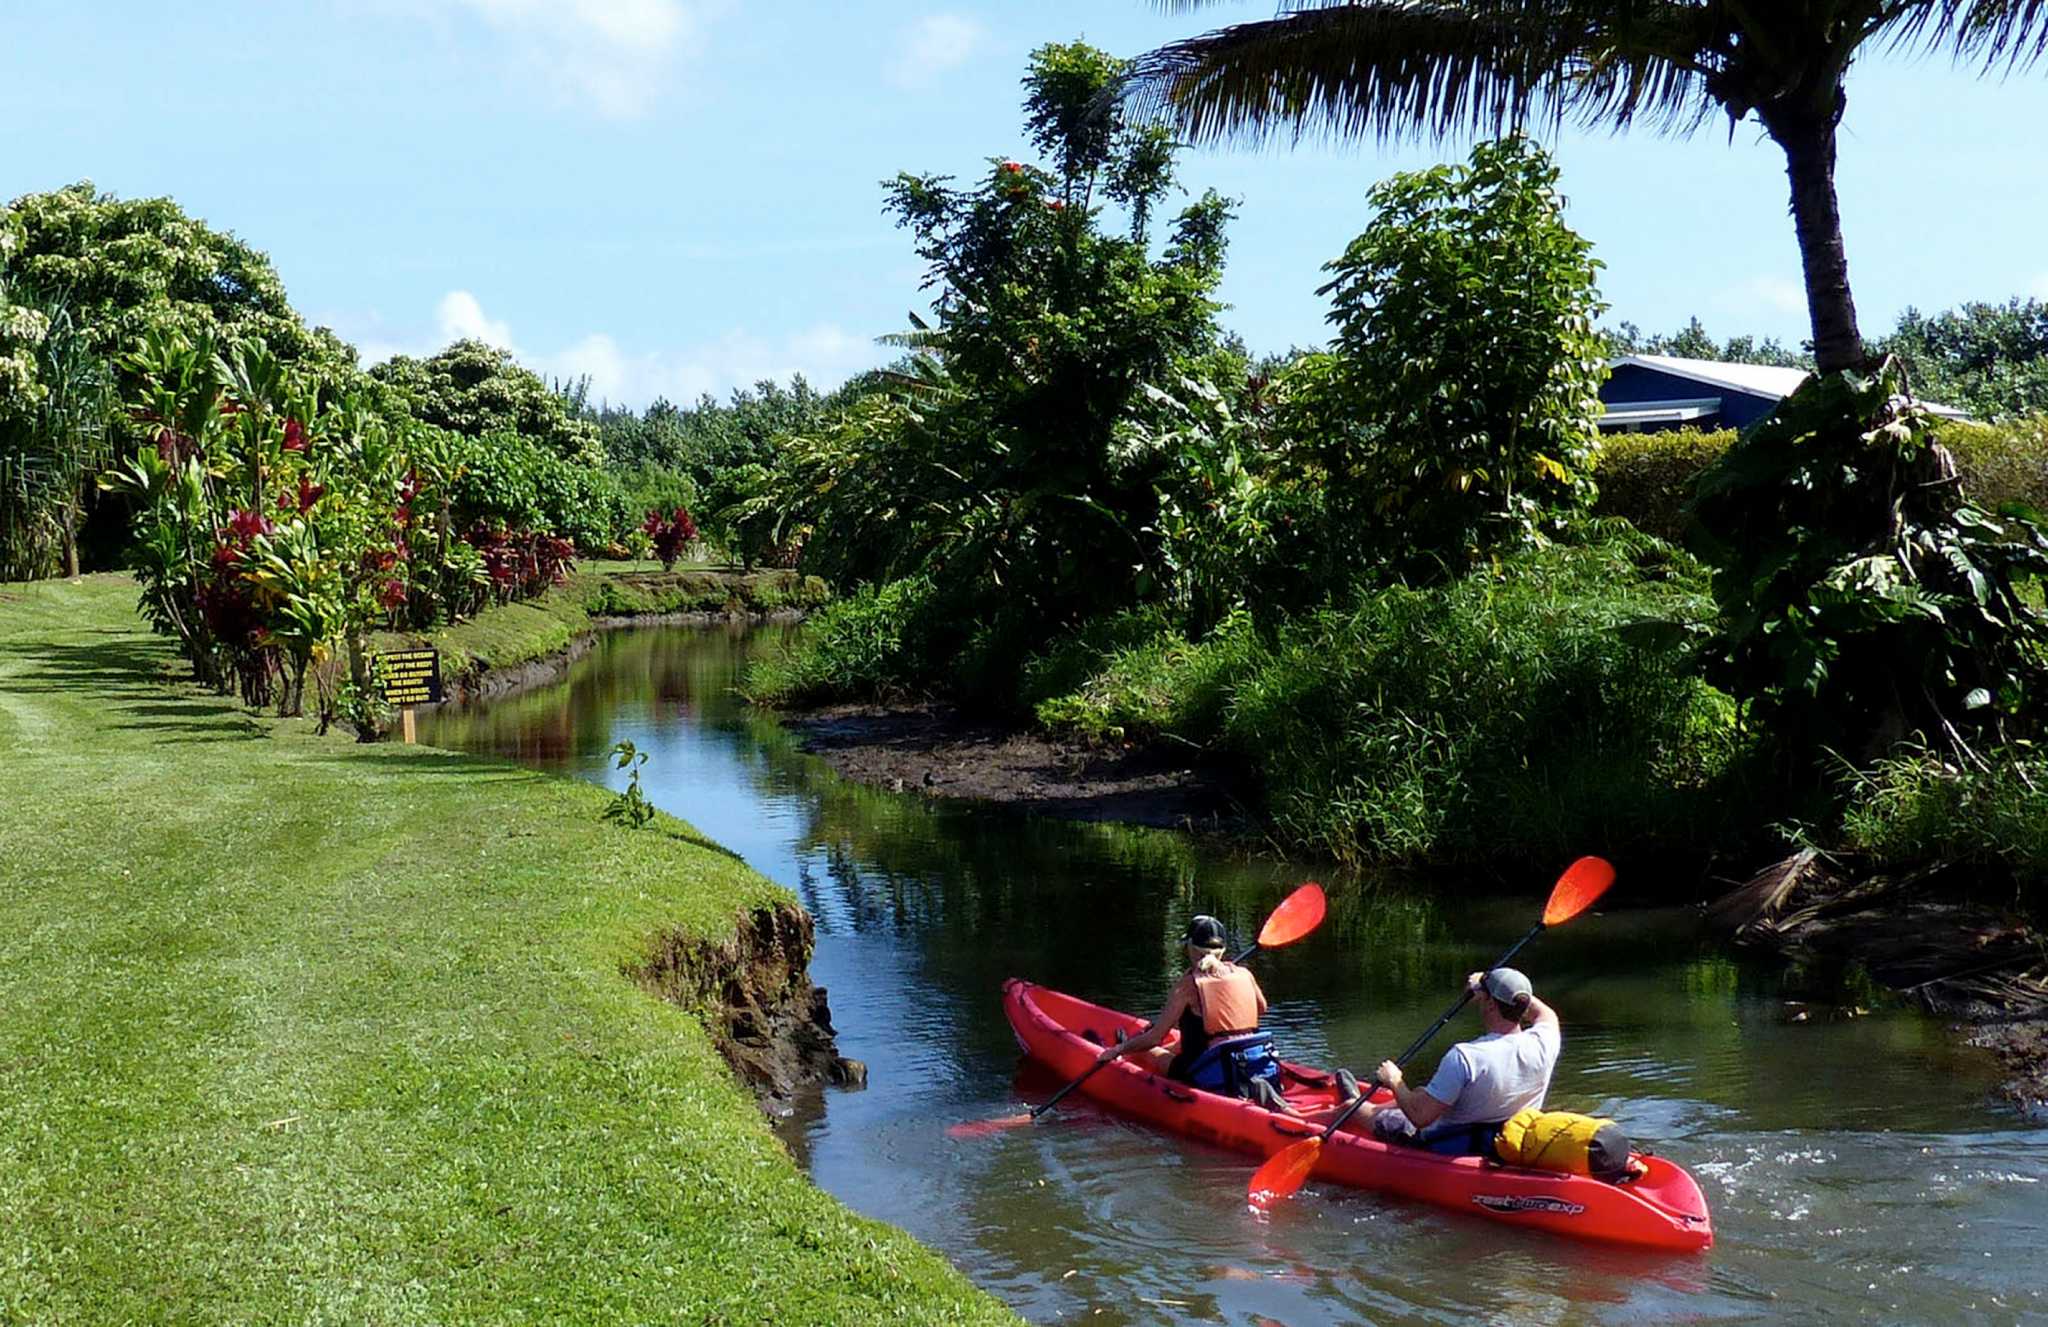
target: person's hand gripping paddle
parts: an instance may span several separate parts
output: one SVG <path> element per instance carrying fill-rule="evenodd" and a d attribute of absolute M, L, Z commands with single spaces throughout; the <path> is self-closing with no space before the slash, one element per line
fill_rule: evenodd
<path fill-rule="evenodd" d="M 1318 927 L 1326 914 L 1326 899 L 1321 885 L 1307 881 L 1279 904 L 1269 916 L 1254 943 L 1234 957 L 1233 962 L 1242 963 L 1258 950 L 1278 948 L 1298 941 Z M 1052 1108 L 1111 1061 L 1098 1061 L 1078 1077 L 1069 1082 L 1044 1103 L 1024 1113 L 984 1120 L 958 1123 L 948 1128 L 948 1137 L 972 1138 L 1031 1123 Z"/>
<path fill-rule="evenodd" d="M 1372 1095 L 1370 1085 L 1348 1104 L 1319 1134 L 1300 1140 L 1269 1157 L 1256 1171 L 1248 1184 L 1248 1202 L 1261 1211 L 1297 1192 L 1313 1169 L 1324 1144 Z M 1556 882 L 1540 921 L 1485 970 L 1502 967 L 1543 930 L 1568 922 L 1586 910 L 1606 892 L 1615 878 L 1614 868 L 1602 858 L 1587 856 L 1575 861 Z M 1468 988 L 1459 999 L 1394 1061 L 1402 1067 L 1470 1002 L 1473 992 Z"/>

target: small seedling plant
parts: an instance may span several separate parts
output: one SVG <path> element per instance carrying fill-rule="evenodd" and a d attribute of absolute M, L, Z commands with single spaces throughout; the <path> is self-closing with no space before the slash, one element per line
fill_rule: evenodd
<path fill-rule="evenodd" d="M 603 818 L 628 829 L 645 828 L 656 816 L 656 808 L 646 799 L 640 784 L 640 769 L 649 759 L 647 753 L 639 752 L 633 741 L 623 740 L 614 746 L 611 753 L 615 759 L 615 768 L 631 770 L 628 786 L 614 796 L 603 813 Z"/>

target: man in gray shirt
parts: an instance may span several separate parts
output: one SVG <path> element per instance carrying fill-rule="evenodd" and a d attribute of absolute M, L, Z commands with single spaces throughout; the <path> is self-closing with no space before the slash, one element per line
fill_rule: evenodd
<path fill-rule="evenodd" d="M 1524 1108 L 1542 1106 L 1561 1048 L 1561 1028 L 1555 1011 L 1534 996 L 1528 977 L 1513 968 L 1498 968 L 1468 977 L 1468 988 L 1475 993 L 1485 1033 L 1479 1038 L 1451 1047 L 1428 1084 L 1418 1091 L 1406 1082 L 1399 1066 L 1390 1060 L 1379 1065 L 1377 1080 L 1392 1090 L 1395 1104 L 1363 1107 L 1376 1138 L 1414 1144 L 1446 1154 L 1490 1154 L 1498 1126 Z"/>

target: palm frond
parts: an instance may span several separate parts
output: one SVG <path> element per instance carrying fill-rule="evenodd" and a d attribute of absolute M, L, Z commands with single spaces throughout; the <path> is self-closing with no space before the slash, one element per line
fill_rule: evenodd
<path fill-rule="evenodd" d="M 1161 48 L 1135 60 L 1122 89 L 1136 115 L 1165 121 L 1190 140 L 1302 138 L 1312 133 L 1386 140 L 1480 134 L 1568 119 L 1619 128 L 1642 120 L 1669 132 L 1687 133 L 1711 116 L 1717 104 L 1709 89 L 1717 43 L 1728 22 L 1714 7 L 1664 0 L 1598 3 L 1588 0 L 1296 0 L 1276 19 L 1236 25 Z M 1199 7 L 1204 0 L 1173 0 L 1177 8 Z"/>
<path fill-rule="evenodd" d="M 1916 4 L 1886 4 L 1872 28 L 1888 28 L 1893 47 L 1949 52 L 1959 60 L 1979 60 L 1984 69 L 2025 70 L 2048 55 L 2048 0 L 1923 0 Z"/>

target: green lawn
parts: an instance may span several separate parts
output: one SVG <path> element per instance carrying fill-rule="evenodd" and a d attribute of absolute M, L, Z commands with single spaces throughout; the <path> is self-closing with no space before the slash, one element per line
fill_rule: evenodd
<path fill-rule="evenodd" d="M 649 996 L 626 975 L 665 926 L 720 937 L 742 908 L 781 896 L 772 884 L 667 820 L 659 832 L 629 832 L 600 823 L 601 790 L 470 757 L 320 738 L 185 685 L 172 651 L 140 626 L 125 577 L 0 589 L 0 1322 L 1000 1322 L 1014 1319 L 908 1235 L 854 1216 L 803 1178 L 689 1014 Z"/>

